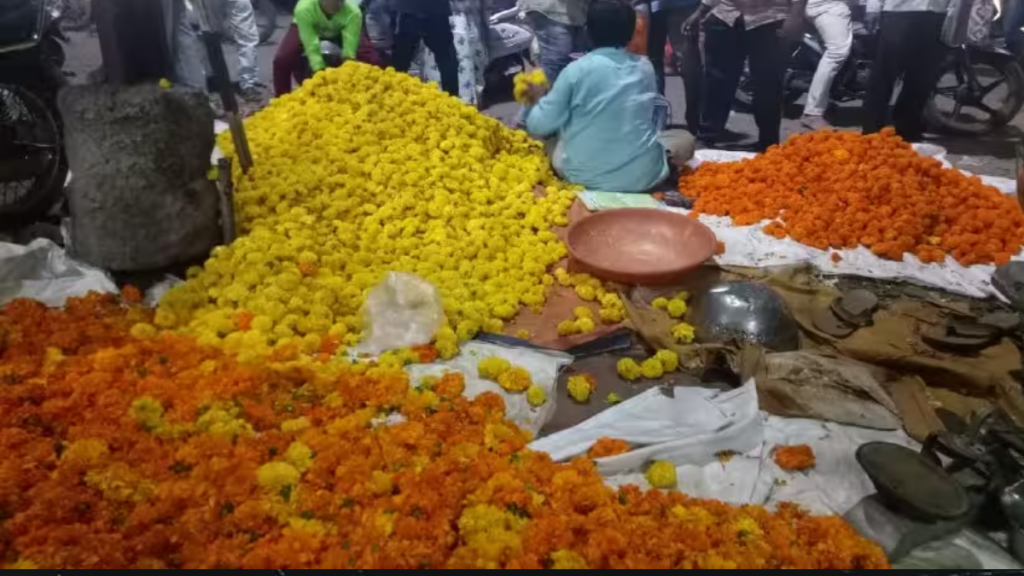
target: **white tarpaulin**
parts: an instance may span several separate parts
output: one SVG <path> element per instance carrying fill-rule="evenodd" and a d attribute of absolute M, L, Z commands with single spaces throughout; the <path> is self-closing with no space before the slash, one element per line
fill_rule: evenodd
<path fill-rule="evenodd" d="M 82 296 L 91 291 L 104 292 L 117 292 L 117 287 L 111 278 L 103 271 L 73 259 L 66 254 L 64 250 L 48 239 L 37 239 L 26 245 L 0 243 L 0 305 L 18 298 L 32 298 L 52 307 L 61 307 L 69 297 Z"/>
<path fill-rule="evenodd" d="M 915 256 L 908 254 L 902 263 L 879 258 L 863 247 L 850 250 L 838 250 L 843 259 L 837 263 L 831 260 L 831 251 L 819 250 L 788 238 L 780 240 L 762 232 L 763 227 L 771 221 L 767 220 L 755 225 L 738 227 L 733 225 L 730 218 L 702 215 L 699 220 L 713 230 L 719 240 L 725 244 L 726 251 L 714 259 L 721 265 L 760 267 L 806 263 L 810 263 L 826 274 L 853 275 L 871 278 L 906 281 L 937 288 L 975 298 L 994 296 L 1002 298 L 991 285 L 991 278 L 996 266 L 988 265 L 976 265 L 964 267 L 951 258 L 940 264 L 923 264 Z M 737 161 L 751 157 L 755 154 L 712 150 L 699 150 L 690 165 L 697 166 L 703 162 L 718 162 Z M 982 177 L 983 181 L 1006 194 L 1015 193 L 1016 183 L 1008 178 Z M 945 150 L 932 145 L 914 147 L 921 153 L 945 162 Z M 663 207 L 668 210 L 686 214 L 689 210 Z M 1024 261 L 1024 250 L 1012 259 Z"/>

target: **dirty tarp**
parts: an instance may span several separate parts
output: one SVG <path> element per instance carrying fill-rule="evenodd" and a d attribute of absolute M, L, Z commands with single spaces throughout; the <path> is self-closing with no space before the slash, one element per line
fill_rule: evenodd
<path fill-rule="evenodd" d="M 816 330 L 811 321 L 811 313 L 819 306 L 827 306 L 840 292 L 823 282 L 806 266 L 779 267 L 770 269 L 718 268 L 706 265 L 678 285 L 657 288 L 637 287 L 630 295 L 628 307 L 633 324 L 644 339 L 654 348 L 668 348 L 678 351 L 685 361 L 697 366 L 725 347 L 685 346 L 673 343 L 668 335 L 670 326 L 676 322 L 661 311 L 653 310 L 647 305 L 653 298 L 683 290 L 697 292 L 723 280 L 750 280 L 767 282 L 781 294 L 804 330 L 802 348 L 822 349 L 865 363 L 886 368 L 895 372 L 920 376 L 925 384 L 927 402 L 933 405 L 938 402 L 932 389 L 940 389 L 943 397 L 961 408 L 972 404 L 969 400 L 990 400 L 1006 410 L 1019 422 L 1024 422 L 1024 398 L 1013 374 L 1021 368 L 1020 356 L 1015 346 L 1007 340 L 972 357 L 939 352 L 922 343 L 919 335 L 921 331 L 943 322 L 944 309 L 914 299 L 900 298 L 885 303 L 875 317 L 875 326 L 861 329 L 845 340 L 834 339 Z M 764 385 L 763 379 L 759 384 L 759 391 L 765 399 L 761 409 L 782 415 L 821 418 L 822 414 L 810 411 L 800 412 L 784 408 L 772 400 L 784 400 L 792 395 L 793 390 L 781 391 Z M 901 418 L 905 419 L 914 399 L 904 391 L 896 405 Z M 884 378 L 880 383 L 889 386 Z"/>

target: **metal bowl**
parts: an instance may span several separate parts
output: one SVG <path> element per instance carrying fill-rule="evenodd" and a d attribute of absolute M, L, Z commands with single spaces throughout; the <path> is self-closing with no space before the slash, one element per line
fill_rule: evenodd
<path fill-rule="evenodd" d="M 655 209 L 628 208 L 605 211 L 587 217 L 573 224 L 568 233 L 568 249 L 577 268 L 602 279 L 631 284 L 657 285 L 671 283 L 709 259 L 716 251 L 717 241 L 713 232 L 698 221 L 677 213 Z"/>
<path fill-rule="evenodd" d="M 767 349 L 780 352 L 798 350 L 800 341 L 798 325 L 782 298 L 766 284 L 750 282 L 723 282 L 715 285 L 705 292 L 695 294 L 686 320 L 694 326 L 698 343 L 730 343 L 735 342 L 755 344 Z"/>

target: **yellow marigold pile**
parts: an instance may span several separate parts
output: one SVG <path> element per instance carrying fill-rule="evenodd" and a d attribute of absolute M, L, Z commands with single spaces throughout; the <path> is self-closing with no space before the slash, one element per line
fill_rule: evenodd
<path fill-rule="evenodd" d="M 525 448 L 530 436 L 507 420 L 501 397 L 489 393 L 467 401 L 460 374 L 447 374 L 415 390 L 398 367 L 312 358 L 284 348 L 249 365 L 179 333 L 131 335 L 132 327 L 149 321 L 150 311 L 125 306 L 110 295 L 71 300 L 66 311 L 50 310 L 38 303 L 17 300 L 0 313 L 0 567 L 5 568 L 565 568 L 885 568 L 884 553 L 836 517 L 811 517 L 793 506 L 783 505 L 774 513 L 757 506 L 736 507 L 670 492 L 607 488 L 589 458 L 561 465 Z"/>
<path fill-rule="evenodd" d="M 1014 199 L 974 177 L 943 167 L 938 160 L 920 156 L 890 128 L 870 136 L 827 130 L 792 136 L 784 144 L 748 161 L 705 164 L 679 181 L 682 193 L 696 197 L 693 214 L 729 215 L 739 227 L 772 219 L 763 232 L 780 239 L 787 237 L 819 249 L 850 249 L 863 245 L 882 258 L 901 261 L 910 253 L 923 262 L 944 262 L 948 254 L 962 265 L 1007 263 L 1024 246 L 1024 215 Z"/>
<path fill-rule="evenodd" d="M 211 344 L 234 350 L 269 349 L 314 336 L 332 335 L 351 345 L 362 329 L 358 313 L 366 292 L 390 270 L 419 274 L 439 288 L 451 327 L 464 326 L 461 334 L 483 329 L 496 332 L 524 306 L 540 310 L 555 279 L 546 270 L 568 253 L 551 228 L 565 225 L 575 193 L 555 179 L 540 144 L 436 89 L 406 75 L 353 62 L 318 74 L 295 92 L 277 100 L 245 123 L 256 166 L 244 176 L 236 164 L 235 178 L 238 215 L 244 235 L 230 246 L 216 249 L 203 268 L 190 271 L 188 282 L 170 291 L 161 303 L 155 320 L 163 328 L 184 328 Z M 227 134 L 218 141 L 228 157 L 236 156 Z M 546 186 L 542 195 L 534 194 L 537 184 Z"/>

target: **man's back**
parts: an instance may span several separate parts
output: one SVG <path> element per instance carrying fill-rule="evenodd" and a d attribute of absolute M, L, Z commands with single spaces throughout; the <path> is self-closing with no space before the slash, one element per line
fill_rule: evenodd
<path fill-rule="evenodd" d="M 655 111 L 658 98 L 655 72 L 647 59 L 616 48 L 603 48 L 594 51 L 565 69 L 550 92 L 527 116 L 527 129 L 532 133 L 546 137 L 558 131 L 560 139 L 559 154 L 552 161 L 567 178 L 593 189 L 627 192 L 639 192 L 651 188 L 667 175 L 668 169 L 664 149 L 658 141 L 659 130 L 655 123 Z"/>

